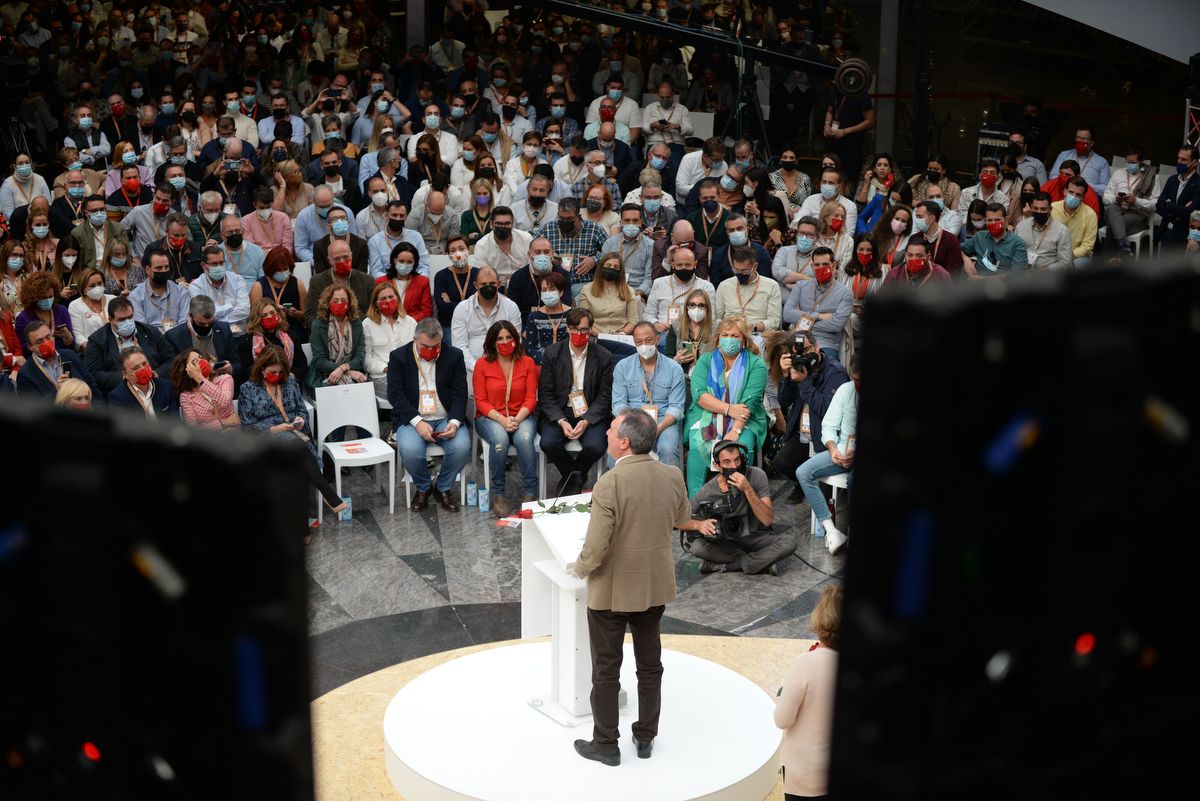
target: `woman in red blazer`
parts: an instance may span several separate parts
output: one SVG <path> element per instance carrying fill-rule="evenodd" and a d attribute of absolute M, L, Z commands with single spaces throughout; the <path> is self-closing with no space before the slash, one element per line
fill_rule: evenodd
<path fill-rule="evenodd" d="M 433 303 L 430 283 L 428 277 L 415 273 L 418 262 L 418 253 L 414 246 L 407 242 L 401 242 L 392 249 L 386 278 L 379 278 L 377 283 L 388 279 L 395 286 L 397 293 L 402 299 L 405 312 L 415 323 L 433 314 Z"/>
<path fill-rule="evenodd" d="M 523 350 L 520 334 L 511 322 L 501 319 L 488 330 L 483 346 L 483 357 L 476 362 L 473 379 L 477 415 L 476 424 L 479 435 L 491 449 L 489 484 L 493 510 L 498 517 L 506 517 L 513 509 L 505 498 L 505 467 L 510 444 L 516 446 L 520 464 L 525 502 L 536 499 L 537 481 L 537 457 L 534 443 L 536 428 L 535 415 L 539 374 L 538 366 Z"/>

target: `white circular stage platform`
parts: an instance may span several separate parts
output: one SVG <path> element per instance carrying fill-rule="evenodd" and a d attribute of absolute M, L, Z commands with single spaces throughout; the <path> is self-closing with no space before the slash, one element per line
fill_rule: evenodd
<path fill-rule="evenodd" d="M 750 680 L 721 665 L 680 652 L 663 650 L 664 672 L 661 723 L 651 759 L 637 759 L 629 727 L 636 718 L 636 676 L 631 644 L 626 643 L 621 682 L 630 699 L 620 718 L 622 765 L 611 767 L 583 759 L 573 750 L 574 739 L 592 739 L 591 718 L 574 727 L 563 727 L 530 706 L 528 701 L 550 691 L 551 645 L 547 642 L 514 645 L 470 654 L 430 670 L 409 682 L 390 702 L 384 718 L 386 772 L 394 787 L 409 801 L 690 801 L 762 801 L 776 784 L 781 733 L 773 724 L 774 701 Z"/>

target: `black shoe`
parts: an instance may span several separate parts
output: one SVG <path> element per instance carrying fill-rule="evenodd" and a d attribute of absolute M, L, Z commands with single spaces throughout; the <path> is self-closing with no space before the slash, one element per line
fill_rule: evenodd
<path fill-rule="evenodd" d="M 716 563 L 705 560 L 700 567 L 700 571 L 702 574 L 706 574 L 726 572 L 726 568 L 724 564 Z"/>
<path fill-rule="evenodd" d="M 444 492 L 434 489 L 434 500 L 439 503 L 447 512 L 456 513 L 461 510 L 458 500 L 454 495 L 453 486 L 450 490 Z"/>
<path fill-rule="evenodd" d="M 621 759 L 619 749 L 605 750 L 599 749 L 592 741 L 579 739 L 574 741 L 574 747 L 578 754 L 586 759 L 596 761 L 609 766 L 619 766 Z"/>
<path fill-rule="evenodd" d="M 634 738 L 638 758 L 643 759 L 649 759 L 651 756 L 653 745 L 653 740 L 643 742 Z"/>
<path fill-rule="evenodd" d="M 428 501 L 430 493 L 429 491 L 422 491 L 418 490 L 413 497 L 410 506 L 410 510 L 420 512 L 426 510 L 428 506 Z"/>

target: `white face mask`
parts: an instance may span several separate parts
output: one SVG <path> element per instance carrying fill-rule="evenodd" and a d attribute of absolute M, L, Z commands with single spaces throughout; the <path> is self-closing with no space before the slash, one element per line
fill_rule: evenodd
<path fill-rule="evenodd" d="M 202 212 L 202 216 L 205 221 L 209 224 L 213 224 L 216 220 L 218 216 L 219 212 Z"/>
<path fill-rule="evenodd" d="M 370 197 L 373 205 L 378 208 L 383 208 L 386 204 L 388 200 L 387 192 L 381 191 L 375 193 Z"/>
<path fill-rule="evenodd" d="M 261 209 L 256 211 L 256 215 L 257 215 L 259 219 L 265 222 L 269 221 L 272 215 L 272 209 Z"/>
<path fill-rule="evenodd" d="M 428 213 L 427 216 L 431 223 L 436 224 L 440 223 L 443 218 L 443 214 L 438 214 Z"/>
<path fill-rule="evenodd" d="M 102 284 L 91 287 L 87 290 L 86 295 L 91 299 L 97 301 L 102 299 L 104 295 L 104 286 Z"/>
<path fill-rule="evenodd" d="M 73 268 L 77 260 L 77 256 L 72 255 L 70 256 L 63 256 L 62 259 L 63 263 L 68 269 Z"/>
<path fill-rule="evenodd" d="M 523 153 L 526 158 L 531 160 L 537 157 L 539 151 L 538 147 L 530 145 L 523 148 Z"/>
<path fill-rule="evenodd" d="M 605 165 L 599 165 L 592 166 L 591 171 L 594 176 L 598 178 L 603 178 L 605 175 L 606 169 Z"/>
<path fill-rule="evenodd" d="M 653 344 L 645 344 L 636 346 L 638 354 L 643 360 L 649 360 L 653 358 L 657 352 L 657 346 Z"/>
<path fill-rule="evenodd" d="M 702 322 L 706 316 L 706 309 L 698 308 L 688 308 L 687 312 L 690 319 L 694 322 Z"/>

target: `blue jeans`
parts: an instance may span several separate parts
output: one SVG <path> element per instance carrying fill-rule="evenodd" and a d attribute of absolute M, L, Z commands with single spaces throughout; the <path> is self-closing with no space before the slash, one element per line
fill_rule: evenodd
<path fill-rule="evenodd" d="M 443 336 L 443 343 L 446 345 L 452 345 L 451 330 L 451 326 L 442 326 Z"/>
<path fill-rule="evenodd" d="M 817 483 L 818 479 L 850 472 L 844 468 L 833 463 L 831 454 L 826 450 L 813 455 L 796 470 L 796 477 L 805 496 L 816 516 L 819 523 L 831 517 L 829 507 Z"/>
<path fill-rule="evenodd" d="M 469 460 L 471 447 L 471 438 L 466 425 L 461 425 L 451 439 L 437 439 L 435 443 L 429 443 L 421 437 L 413 426 L 405 424 L 396 429 L 396 439 L 404 469 L 412 476 L 414 484 L 419 491 L 428 492 L 433 484 L 428 470 L 426 450 L 432 444 L 436 444 L 443 448 L 445 453 L 438 476 L 436 489 L 443 493 L 452 488 L 457 477 Z M 428 421 L 435 433 L 445 430 L 449 420 Z"/>
<path fill-rule="evenodd" d="M 537 429 L 533 415 L 522 420 L 515 432 L 510 434 L 501 424 L 489 418 L 481 417 L 476 418 L 476 431 L 492 450 L 489 456 L 490 492 L 493 497 L 500 497 L 505 493 L 505 468 L 510 444 L 516 447 L 521 470 L 521 476 L 524 496 L 536 496 L 538 489 L 537 465 L 538 461 L 534 442 Z"/>
<path fill-rule="evenodd" d="M 660 463 L 677 467 L 681 467 L 681 443 L 680 424 L 678 421 L 664 430 L 658 435 L 653 452 L 658 456 Z M 608 469 L 613 469 L 614 461 L 610 455 L 606 455 L 606 464 Z"/>

